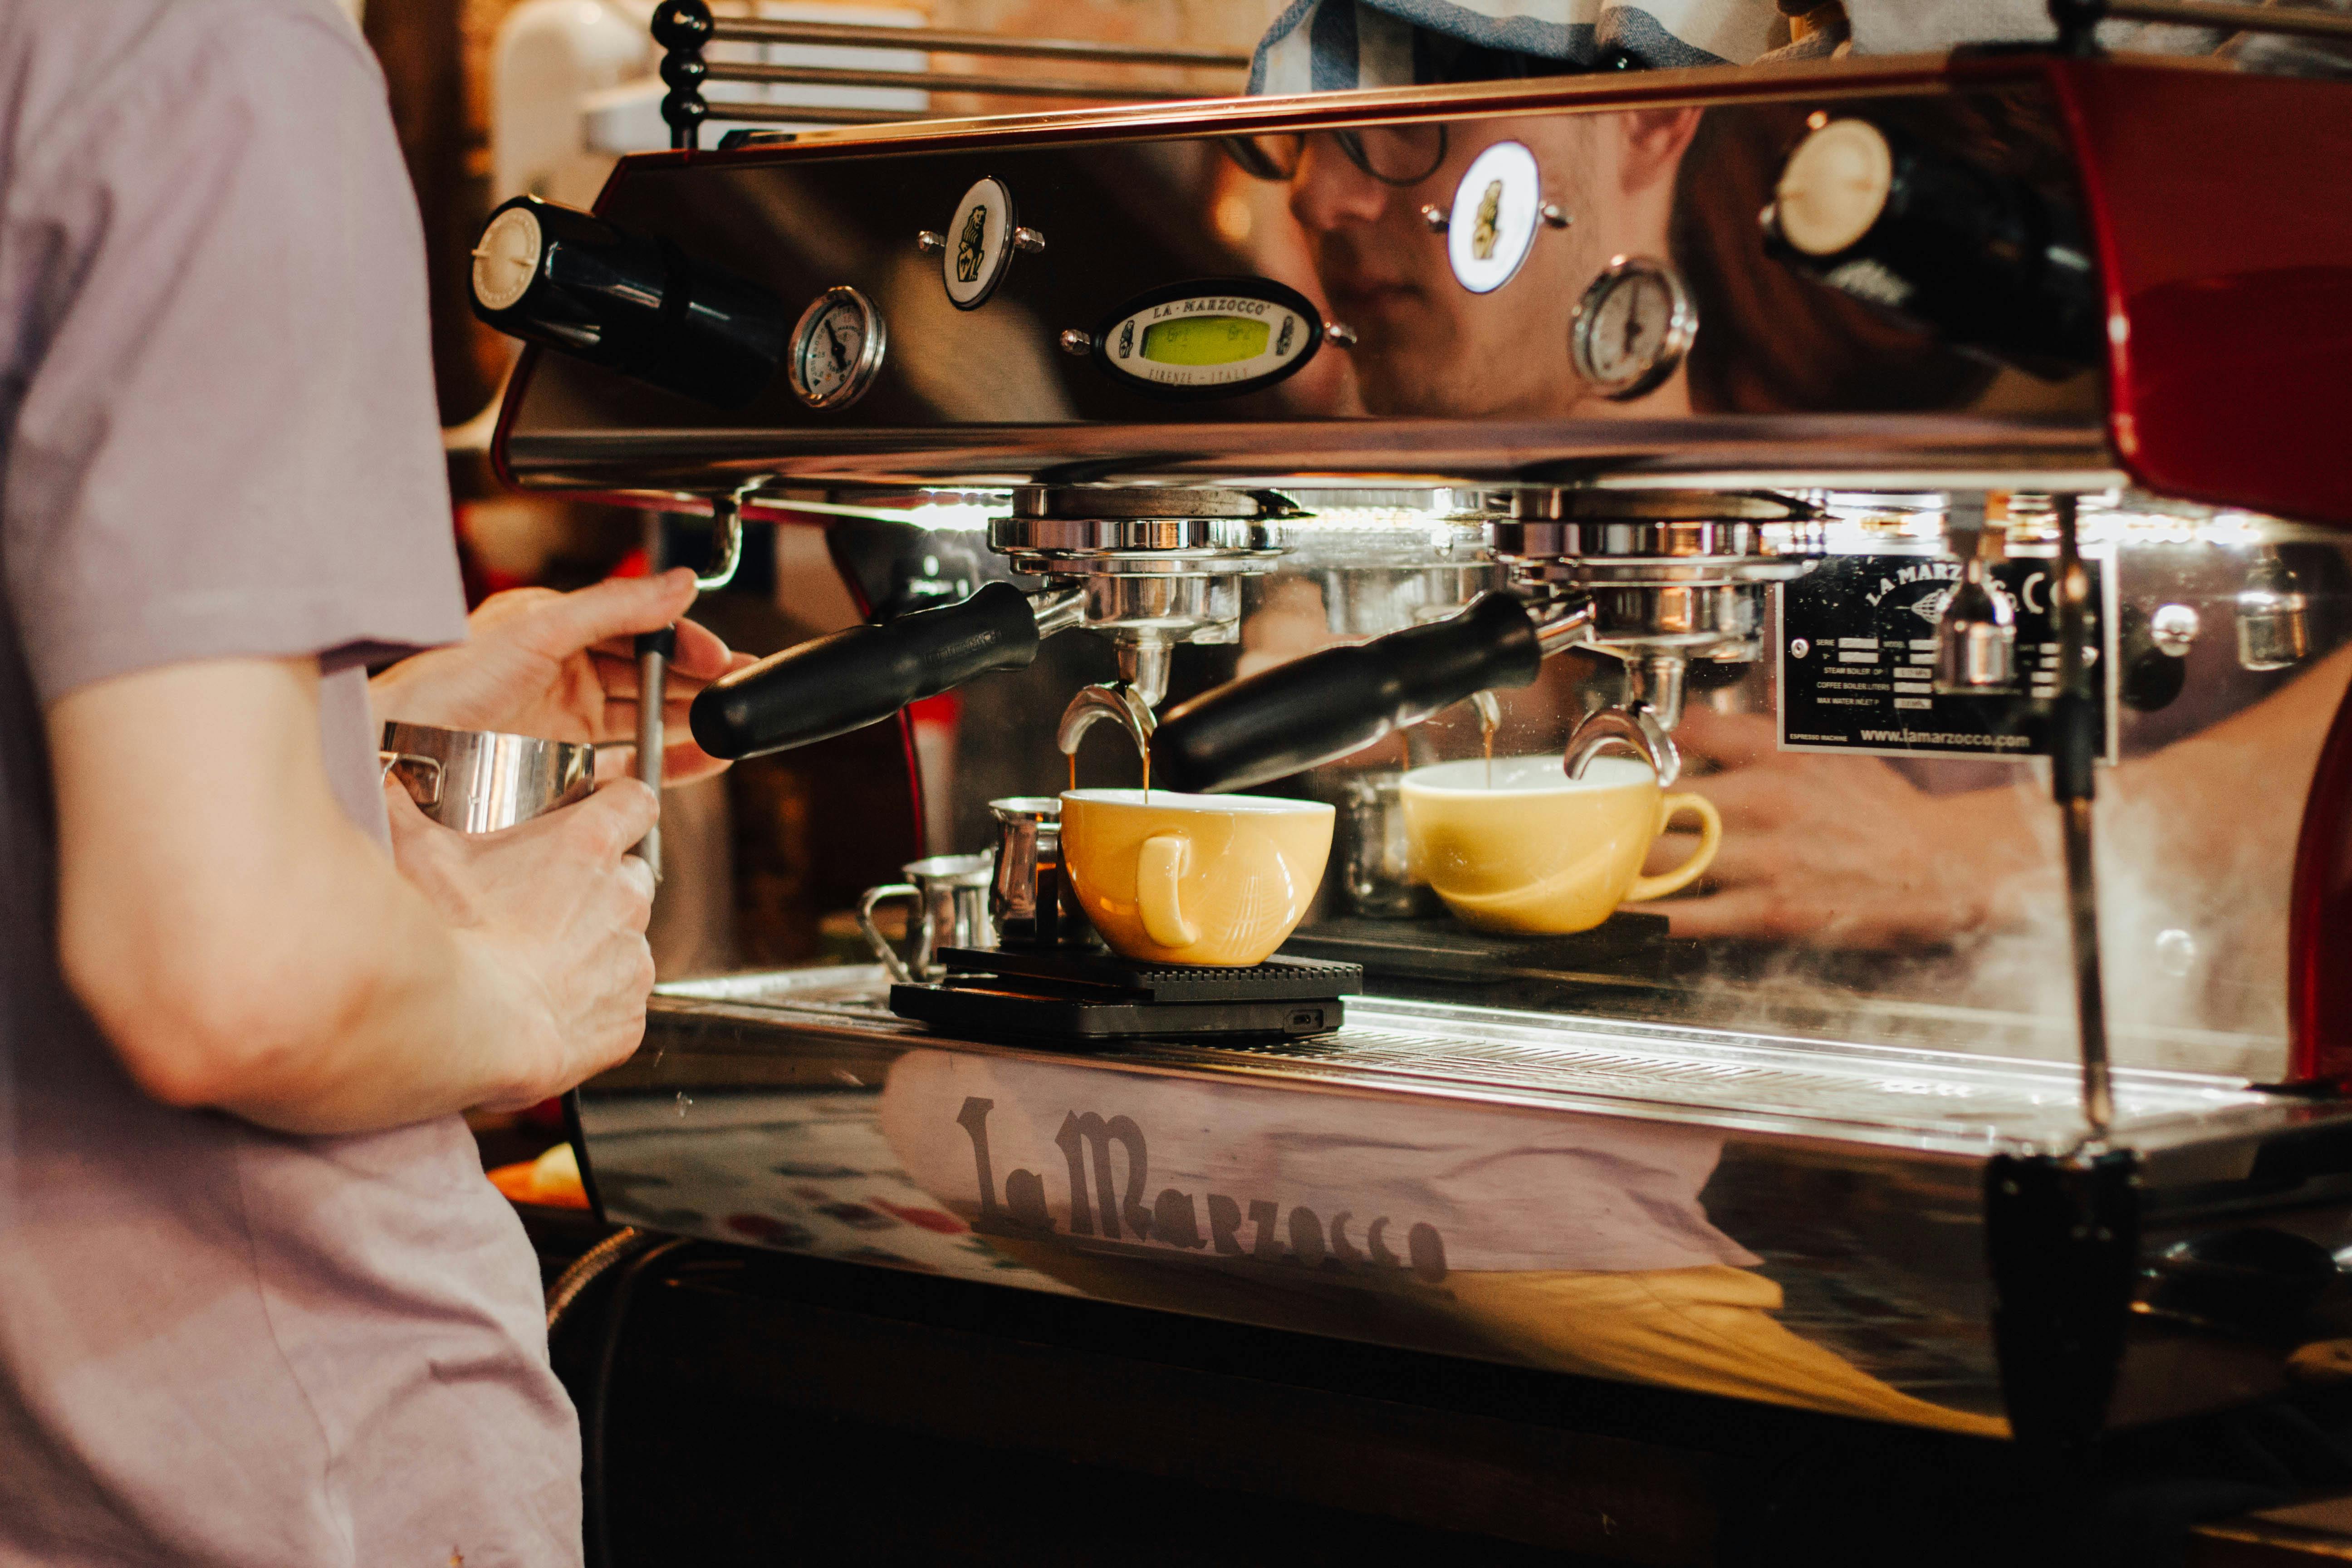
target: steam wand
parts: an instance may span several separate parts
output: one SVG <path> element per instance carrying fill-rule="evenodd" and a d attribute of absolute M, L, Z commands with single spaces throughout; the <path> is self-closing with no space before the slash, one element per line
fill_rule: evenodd
<path fill-rule="evenodd" d="M 2094 763 L 2099 751 L 2099 711 L 2088 690 L 2084 650 L 2089 584 L 2080 552 L 2076 497 L 2063 493 L 2053 498 L 2059 539 L 2056 631 L 2059 647 L 2058 694 L 2053 702 L 2053 795 L 2061 806 L 2082 1071 L 2082 1095 L 2087 1131 L 2082 1152 L 2104 1152 L 2115 1114 L 2105 1009 L 2093 846 Z"/>
<path fill-rule="evenodd" d="M 667 667 L 676 651 L 675 626 L 638 635 L 633 647 L 638 662 L 638 706 L 636 743 L 636 776 L 660 797 L 666 761 L 666 697 Z M 731 581 L 740 563 L 742 523 L 740 496 L 719 496 L 712 500 L 717 559 L 709 574 L 697 576 L 698 592 L 722 587 Z M 667 566 L 664 514 L 650 511 L 645 520 L 643 539 L 648 576 L 657 576 Z M 662 874 L 659 817 L 630 852 L 646 861 L 658 882 Z"/>
<path fill-rule="evenodd" d="M 663 779 L 666 749 L 664 727 L 667 665 L 676 649 L 676 629 L 673 626 L 636 636 L 635 648 L 638 665 L 636 774 L 655 793 L 658 803 Z M 657 576 L 665 567 L 665 522 L 662 513 L 649 512 L 645 516 L 643 538 L 647 576 Z M 658 882 L 662 872 L 660 826 L 657 813 L 655 822 L 630 852 L 644 859 Z"/>

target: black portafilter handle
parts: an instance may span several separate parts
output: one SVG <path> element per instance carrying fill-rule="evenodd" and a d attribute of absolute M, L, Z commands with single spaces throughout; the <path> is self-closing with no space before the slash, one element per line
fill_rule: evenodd
<path fill-rule="evenodd" d="M 796 646 L 720 679 L 696 696 L 688 712 L 692 735 L 704 752 L 720 759 L 740 759 L 820 742 L 883 720 L 908 704 L 993 670 L 1025 668 L 1034 658 L 1041 637 L 1028 598 L 1007 583 L 992 583 L 957 604 L 903 616 L 884 625 L 855 626 Z"/>
<path fill-rule="evenodd" d="M 1488 591 L 1452 617 L 1356 644 L 1331 647 L 1216 689 L 1174 708 L 1160 721 L 1151 740 L 1151 782 L 1184 793 L 1210 793 L 1250 787 L 1341 757 L 1485 689 L 1527 686 L 1537 678 L 1542 656 L 1536 626 L 1519 599 L 1507 593 Z"/>

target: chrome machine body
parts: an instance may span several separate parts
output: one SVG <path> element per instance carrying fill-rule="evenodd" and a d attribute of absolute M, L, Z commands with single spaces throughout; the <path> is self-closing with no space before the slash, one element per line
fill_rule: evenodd
<path fill-rule="evenodd" d="M 2352 88 L 2171 64 L 2019 55 L 1584 79 L 808 132 L 625 159 L 599 203 L 591 248 L 652 236 L 674 290 L 752 323 L 709 353 L 724 394 L 698 397 L 689 359 L 546 326 L 564 308 L 493 277 L 484 313 L 538 341 L 514 381 L 495 449 L 512 481 L 772 519 L 812 501 L 898 518 L 897 558 L 981 563 L 979 595 L 882 626 L 898 673 L 814 720 L 736 715 L 737 751 L 828 734 L 967 680 L 966 750 L 1022 758 L 1007 795 L 1049 795 L 1087 723 L 1109 716 L 1178 787 L 1266 782 L 1378 805 L 1381 769 L 1479 752 L 1481 722 L 1510 754 L 1630 744 L 1696 777 L 1740 724 L 1861 833 L 1891 799 L 1967 808 L 1858 867 L 1826 836 L 1796 889 L 1928 888 L 1959 911 L 1934 930 L 1836 910 L 1797 931 L 1675 939 L 1638 914 L 1574 940 L 1504 943 L 1331 887 L 1293 945 L 1365 964 L 1340 1031 L 1274 1043 L 1131 1038 L 1087 1050 L 929 1030 L 890 1014 L 875 968 L 751 974 L 665 984 L 640 1054 L 580 1091 L 583 1167 L 606 1217 L 663 1229 L 1454 1353 L 1970 1431 L 2073 1436 L 2250 1397 L 2315 1363 L 2297 1349 L 2347 1331 L 2336 1258 L 2352 1240 L 2352 1109 L 2332 1090 L 2343 1059 L 2345 726 L 2351 499 L 2340 461 L 2352 216 L 2317 192 L 2352 153 Z M 1385 704 L 1280 748 L 1233 717 L 1285 679 L 1313 700 L 1330 650 L 1389 661 Z M 1119 679 L 1074 700 L 1033 654 L 1065 627 L 1110 636 Z M 1470 627 L 1465 677 L 1418 689 L 1419 649 Z M 983 797 L 956 801 L 956 852 L 994 841 Z M 1660 1324 L 1687 1307 L 1721 1330 L 1703 1347 Z M 509 234 L 507 253 L 553 279 L 549 244 Z"/>

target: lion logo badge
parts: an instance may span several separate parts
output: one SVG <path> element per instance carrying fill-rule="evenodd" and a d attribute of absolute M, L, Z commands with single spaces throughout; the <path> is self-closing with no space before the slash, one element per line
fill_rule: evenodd
<path fill-rule="evenodd" d="M 1500 178 L 1488 183 L 1478 205 L 1472 238 L 1472 251 L 1476 259 L 1488 262 L 1494 258 L 1499 237 L 1499 210 L 1505 184 Z"/>
<path fill-rule="evenodd" d="M 985 204 L 977 204 L 970 210 L 958 240 L 955 263 L 956 277 L 959 282 L 968 284 L 978 281 L 984 255 L 988 210 Z"/>

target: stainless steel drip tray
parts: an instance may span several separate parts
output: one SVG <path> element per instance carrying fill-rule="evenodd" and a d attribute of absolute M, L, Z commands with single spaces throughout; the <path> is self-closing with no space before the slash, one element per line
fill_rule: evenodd
<path fill-rule="evenodd" d="M 1349 998 L 1347 1026 L 1330 1035 L 1244 1046 L 1203 1046 L 1141 1038 L 1079 1054 L 941 1036 L 895 1017 L 886 1008 L 887 983 L 879 968 L 862 966 L 740 975 L 661 986 L 648 1033 L 648 1050 L 734 1058 L 730 1080 L 763 1078 L 739 1072 L 747 1054 L 791 1079 L 821 1062 L 838 1079 L 845 1052 L 889 1056 L 914 1047 L 1059 1062 L 1112 1072 L 1226 1080 L 1306 1091 L 1425 1097 L 1458 1102 L 1605 1114 L 1969 1156 L 2068 1151 L 2082 1139 L 2078 1074 L 2070 1065 L 1912 1048 L 1833 1044 L 1599 1017 L 1572 1017 L 1380 998 Z M 2116 1075 L 2117 1139 L 2147 1150 L 2276 1119 L 2281 1099 L 2236 1078 L 2129 1069 Z"/>

